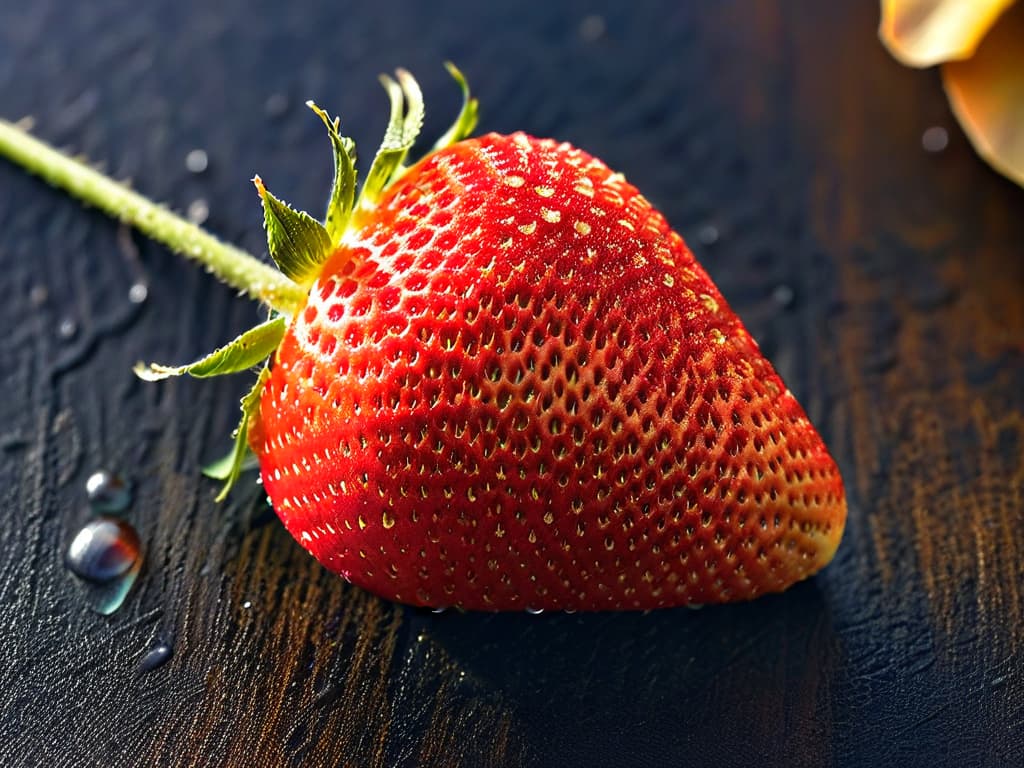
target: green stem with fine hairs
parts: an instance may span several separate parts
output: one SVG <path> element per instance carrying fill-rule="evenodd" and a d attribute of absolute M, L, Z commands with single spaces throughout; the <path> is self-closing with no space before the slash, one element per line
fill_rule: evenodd
<path fill-rule="evenodd" d="M 150 238 L 199 263 L 225 283 L 263 302 L 283 314 L 293 315 L 305 301 L 306 291 L 278 271 L 246 252 L 219 240 L 201 228 L 78 160 L 68 156 L 32 136 L 17 125 L 0 119 L 0 154 L 82 201 L 99 209 L 114 218 L 128 223 Z"/>

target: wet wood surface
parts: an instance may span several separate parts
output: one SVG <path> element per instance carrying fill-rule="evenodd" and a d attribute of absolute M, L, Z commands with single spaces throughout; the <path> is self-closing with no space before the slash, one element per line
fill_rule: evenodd
<path fill-rule="evenodd" d="M 850 505 L 848 531 L 835 561 L 822 575 L 779 596 L 731 607 L 613 615 L 439 615 L 383 603 L 323 571 L 288 537 L 254 486 L 222 507 L 197 467 L 225 451 L 245 380 L 143 384 L 129 373 L 136 359 L 190 360 L 252 324 L 258 310 L 194 268 L 7 165 L 0 163 L 0 515 L 0 764 L 7 766 L 335 766 L 1020 765 L 1024 733 L 1024 193 L 978 162 L 950 115 L 936 72 L 901 69 L 875 41 L 877 4 L 797 2 L 650 3 L 635 11 L 613 3 L 391 4 L 229 2 L 41 2 L 0 5 L 0 114 L 35 117 L 38 135 L 83 153 L 178 210 L 206 203 L 211 230 L 255 252 L 264 252 L 259 203 L 247 180 L 257 171 L 289 202 L 318 210 L 332 172 L 322 126 L 301 104 L 309 97 L 341 115 L 368 160 L 385 123 L 385 101 L 374 76 L 401 64 L 415 71 L 428 97 L 427 135 L 439 135 L 457 108 L 458 94 L 439 65 L 447 57 L 461 64 L 482 101 L 482 129 L 557 136 L 594 152 L 635 182 L 687 239 L 818 425 L 843 471 Z M 134 485 L 127 517 L 142 535 L 146 565 L 123 607 L 108 618 L 91 612 L 62 560 L 69 540 L 89 516 L 83 482 L 99 466 L 121 471 Z M 920 137 L 932 125 L 949 131 L 947 148 L 928 154 Z M 142 658 L 161 642 L 174 649 L 168 662 L 144 672 Z M 207 151 L 208 169 L 191 174 L 184 158 L 195 147 Z M 136 282 L 149 286 L 145 302 L 128 300 Z"/>

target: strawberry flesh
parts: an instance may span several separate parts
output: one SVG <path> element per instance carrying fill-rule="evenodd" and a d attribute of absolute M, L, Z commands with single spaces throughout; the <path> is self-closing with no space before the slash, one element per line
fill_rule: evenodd
<path fill-rule="evenodd" d="M 277 352 L 250 437 L 272 505 L 292 534 L 325 566 L 374 593 L 403 603 L 473 609 L 640 609 L 743 600 L 784 589 L 824 567 L 838 547 L 847 512 L 838 468 L 806 415 L 678 235 L 636 189 L 589 154 L 553 141 L 491 134 L 436 151 L 398 178 L 373 210 L 359 211 L 339 249 L 330 257 Z"/>

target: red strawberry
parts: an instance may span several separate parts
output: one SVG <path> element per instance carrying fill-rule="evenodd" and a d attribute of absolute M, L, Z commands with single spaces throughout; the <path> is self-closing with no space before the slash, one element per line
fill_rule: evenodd
<path fill-rule="evenodd" d="M 468 140 L 434 153 L 403 175 L 329 259 L 277 353 L 250 443 L 260 460 L 264 486 L 286 527 L 318 560 L 357 585 L 399 602 L 481 609 L 634 609 L 746 599 L 785 588 L 826 565 L 836 550 L 846 514 L 838 469 L 802 410 L 686 246 L 637 190 L 594 158 L 567 145 L 516 134 Z"/>
<path fill-rule="evenodd" d="M 253 415 L 248 437 L 271 502 L 290 532 L 325 566 L 374 593 L 404 603 L 477 609 L 634 609 L 741 600 L 784 589 L 827 565 L 838 547 L 847 511 L 837 467 L 803 411 L 678 235 L 638 191 L 598 160 L 570 146 L 519 134 L 458 141 L 475 118 L 472 101 L 443 146 L 406 171 L 397 166 L 422 117 L 414 82 L 401 75 L 409 110 L 404 114 L 399 86 L 388 83 L 397 107 L 382 153 L 390 167 L 373 166 L 360 204 L 352 204 L 351 144 L 326 117 L 339 169 L 326 227 L 289 209 L 262 188 L 272 251 L 288 275 L 311 288 L 284 332 L 284 320 L 271 320 L 230 349 L 183 369 L 154 369 L 157 375 L 184 372 L 205 375 L 252 365 L 283 339 L 251 399 Z"/>

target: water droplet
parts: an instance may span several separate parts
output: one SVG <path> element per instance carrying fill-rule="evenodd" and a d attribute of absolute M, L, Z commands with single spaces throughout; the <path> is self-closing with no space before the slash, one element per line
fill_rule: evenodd
<path fill-rule="evenodd" d="M 252 608 L 252 602 L 248 600 L 247 600 L 242 603 L 242 608 L 247 610 Z"/>
<path fill-rule="evenodd" d="M 209 161 L 208 155 L 205 150 L 198 148 L 192 150 L 186 155 L 185 162 L 186 169 L 190 172 L 196 174 L 200 174 L 207 170 Z"/>
<path fill-rule="evenodd" d="M 90 475 L 86 481 L 85 485 L 87 497 L 91 506 L 97 511 L 104 512 L 122 512 L 131 504 L 131 490 L 128 484 L 118 475 L 109 471 L 101 469 Z"/>
<path fill-rule="evenodd" d="M 137 533 L 131 525 L 124 520 L 108 517 L 99 517 L 86 524 L 74 537 L 69 547 L 66 559 L 68 567 L 81 578 L 98 583 L 108 582 L 128 572 L 139 558 L 141 547 Z"/>
<path fill-rule="evenodd" d="M 134 304 L 140 304 L 146 301 L 148 294 L 148 287 L 143 283 L 139 282 L 132 285 L 129 290 L 128 297 L 130 302 Z"/>
<path fill-rule="evenodd" d="M 535 615 L 539 615 L 543 613 L 544 609 L 540 608 L 527 607 L 525 610 L 528 614 Z"/>
<path fill-rule="evenodd" d="M 65 557 L 67 568 L 81 578 L 77 583 L 91 609 L 103 615 L 110 615 L 120 607 L 129 593 L 141 569 L 142 561 L 140 541 L 134 528 L 124 520 L 108 517 L 99 517 L 86 524 L 73 539 Z"/>
<path fill-rule="evenodd" d="M 587 42 L 594 42 L 603 37 L 606 31 L 606 23 L 604 17 L 596 15 L 589 15 L 582 19 L 579 26 L 579 34 L 582 39 Z"/>
<path fill-rule="evenodd" d="M 167 662 L 173 655 L 173 647 L 167 643 L 161 642 L 152 648 L 143 656 L 138 665 L 138 670 L 143 673 L 153 671 Z"/>
<path fill-rule="evenodd" d="M 431 608 L 431 612 L 435 614 L 440 614 L 446 612 L 449 608 L 446 606 L 437 606 L 439 607 Z"/>
<path fill-rule="evenodd" d="M 925 151 L 931 153 L 937 153 L 943 151 L 948 145 L 949 138 L 947 130 L 940 126 L 931 126 L 924 131 L 921 138 L 921 144 Z"/>
<path fill-rule="evenodd" d="M 203 198 L 197 198 L 190 203 L 187 209 L 186 215 L 189 221 L 197 225 L 201 225 L 206 222 L 209 216 L 209 207 L 207 201 Z"/>
<path fill-rule="evenodd" d="M 33 307 L 40 307 L 45 303 L 48 297 L 48 289 L 43 285 L 34 285 L 29 292 L 29 300 Z"/>
<path fill-rule="evenodd" d="M 790 307 L 793 303 L 795 298 L 795 294 L 793 290 L 789 285 L 781 284 L 774 288 L 772 295 L 772 299 L 779 307 L 786 308 Z"/>
<path fill-rule="evenodd" d="M 709 246 L 715 244 L 718 240 L 720 236 L 718 228 L 712 224 L 705 224 L 698 229 L 697 234 L 697 239 L 702 245 Z"/>
<path fill-rule="evenodd" d="M 58 333 L 61 338 L 65 340 L 71 340 L 77 335 L 78 329 L 77 323 L 72 318 L 65 318 L 60 323 L 58 327 Z"/>
<path fill-rule="evenodd" d="M 267 116 L 274 119 L 282 117 L 287 111 L 289 106 L 288 96 L 282 92 L 276 92 L 267 97 L 264 103 L 264 111 Z"/>

